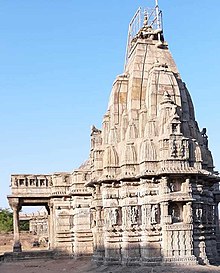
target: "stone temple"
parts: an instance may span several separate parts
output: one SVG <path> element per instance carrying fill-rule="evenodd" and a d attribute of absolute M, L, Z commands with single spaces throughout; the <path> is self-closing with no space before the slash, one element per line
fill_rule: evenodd
<path fill-rule="evenodd" d="M 193 104 L 188 90 L 180 75 L 164 38 L 161 19 L 161 12 L 157 4 L 153 10 L 138 10 L 130 24 L 124 73 L 116 77 L 114 81 L 107 111 L 104 116 L 101 130 L 93 126 L 91 132 L 91 148 L 88 160 L 73 172 L 35 175 L 29 174 L 11 176 L 11 185 L 12 193 L 8 198 L 14 214 L 14 252 L 22 251 L 18 230 L 19 212 L 22 206 L 37 205 L 45 206 L 48 212 L 49 246 L 51 250 L 75 256 L 90 254 L 97 263 L 136 265 L 177 264 L 213 264 L 219 262 L 220 244 L 220 235 L 218 219 L 218 204 L 220 200 L 219 182 L 220 178 L 214 170 L 212 155 L 208 147 L 208 139 L 205 128 L 200 130 L 195 117 Z"/>

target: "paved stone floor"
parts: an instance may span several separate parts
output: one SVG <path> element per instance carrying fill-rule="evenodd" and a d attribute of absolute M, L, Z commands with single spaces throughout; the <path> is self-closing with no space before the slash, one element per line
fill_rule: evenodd
<path fill-rule="evenodd" d="M 110 273 L 198 273 L 220 273 L 220 267 L 210 266 L 182 267 L 153 267 L 133 267 L 111 266 L 97 266 L 91 262 L 90 258 L 81 258 L 76 260 L 72 259 L 46 260 L 23 261 L 11 263 L 0 263 L 0 273 L 51 273 L 49 272 L 58 273 L 63 273 L 61 272 L 70 273 L 93 273 L 97 272 Z"/>

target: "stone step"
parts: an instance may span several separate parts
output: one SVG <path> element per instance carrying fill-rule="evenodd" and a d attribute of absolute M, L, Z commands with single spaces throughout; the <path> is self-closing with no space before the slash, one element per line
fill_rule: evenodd
<path fill-rule="evenodd" d="M 43 259 L 54 259 L 55 257 L 55 252 L 53 251 L 48 250 L 46 251 L 42 250 L 44 251 L 32 251 L 14 252 L 5 252 L 2 260 L 5 262 L 9 262 L 23 260 Z"/>

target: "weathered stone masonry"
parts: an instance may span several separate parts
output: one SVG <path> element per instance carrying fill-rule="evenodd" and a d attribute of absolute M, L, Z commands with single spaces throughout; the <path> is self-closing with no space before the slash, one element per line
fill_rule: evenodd
<path fill-rule="evenodd" d="M 195 118 L 192 100 L 185 84 L 182 80 L 164 39 L 162 29 L 154 26 L 145 14 L 143 25 L 129 40 L 127 59 L 124 73 L 116 78 L 112 90 L 107 111 L 103 119 L 102 130 L 93 127 L 91 133 L 91 148 L 89 160 L 74 172 L 40 176 L 28 175 L 12 175 L 12 195 L 8 197 L 15 214 L 22 205 L 39 204 L 46 206 L 49 214 L 49 233 L 50 247 L 73 255 L 92 254 L 97 262 L 111 264 L 152 264 L 169 263 L 178 264 L 215 263 L 219 261 L 220 239 L 218 216 L 218 203 L 220 199 L 219 184 L 220 178 L 214 170 L 212 156 L 208 146 L 208 139 L 205 128 L 200 131 Z M 16 217 L 14 223 L 15 239 L 15 251 L 21 250 Z"/>

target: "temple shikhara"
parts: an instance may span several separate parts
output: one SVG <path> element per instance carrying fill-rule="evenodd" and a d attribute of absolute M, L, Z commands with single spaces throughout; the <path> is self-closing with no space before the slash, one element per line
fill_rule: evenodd
<path fill-rule="evenodd" d="M 36 175 L 32 174 L 11 175 L 11 194 L 8 199 L 14 214 L 14 252 L 22 251 L 18 228 L 19 212 L 22 206 L 42 205 L 46 207 L 48 214 L 49 249 L 75 256 L 90 254 L 97 263 L 130 265 L 187 264 L 213 264 L 219 262 L 220 238 L 218 207 L 220 200 L 219 182 L 220 178 L 214 168 L 212 156 L 208 146 L 208 136 L 205 128 L 199 128 L 195 118 L 194 107 L 188 90 L 180 75 L 164 38 L 161 13 L 156 0 L 156 7 L 152 9 L 138 9 L 129 26 L 128 39 L 124 71 L 114 81 L 108 107 L 103 119 L 102 128 L 98 130 L 94 125 L 91 130 L 91 148 L 88 160 L 72 172 Z"/>

